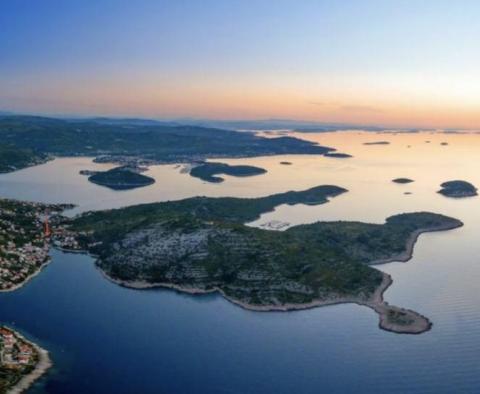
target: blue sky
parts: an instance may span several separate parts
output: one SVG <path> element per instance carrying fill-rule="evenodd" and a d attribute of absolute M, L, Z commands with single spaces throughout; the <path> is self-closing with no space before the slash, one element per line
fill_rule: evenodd
<path fill-rule="evenodd" d="M 476 117 L 476 93 L 480 87 L 480 53 L 478 49 L 480 2 L 472 1 L 254 1 L 49 1 L 18 1 L 3 2 L 0 17 L 0 108 L 26 112 L 129 115 L 164 117 L 189 116 L 223 118 L 281 117 L 376 123 L 475 126 L 480 119 Z"/>

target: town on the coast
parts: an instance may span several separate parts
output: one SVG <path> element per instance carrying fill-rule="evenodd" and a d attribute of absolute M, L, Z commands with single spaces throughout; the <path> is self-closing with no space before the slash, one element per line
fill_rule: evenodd
<path fill-rule="evenodd" d="M 1 326 L 0 329 L 0 392 L 6 392 L 17 384 L 26 376 L 36 369 L 41 359 L 41 355 L 37 348 L 14 331 L 6 327 Z"/>
<path fill-rule="evenodd" d="M 63 204 L 45 204 L 4 199 L 0 199 L 0 291 L 11 291 L 20 287 L 41 270 L 44 265 L 49 261 L 49 247 L 53 237 L 53 228 L 58 229 L 58 233 L 62 235 L 61 245 L 75 249 L 77 242 L 63 232 L 61 212 L 74 206 Z M 15 388 L 22 391 L 47 370 L 51 364 L 47 352 L 28 341 L 12 329 L 2 326 L 0 330 L 0 393 L 7 392 Z"/>
<path fill-rule="evenodd" d="M 1 353 L 0 353 L 2 368 L 9 368 L 18 369 L 22 366 L 35 365 L 36 352 L 32 345 L 22 339 L 13 331 L 5 327 L 0 327 L 0 335 Z"/>
<path fill-rule="evenodd" d="M 27 280 L 38 272 L 43 265 L 49 261 L 49 244 L 52 233 L 50 222 L 58 222 L 60 212 L 72 206 L 57 204 L 46 204 L 8 200 L 0 200 L 0 291 L 12 290 L 20 286 Z"/>

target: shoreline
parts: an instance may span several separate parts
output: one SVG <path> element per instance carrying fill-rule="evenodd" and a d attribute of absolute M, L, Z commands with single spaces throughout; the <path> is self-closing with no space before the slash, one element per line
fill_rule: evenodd
<path fill-rule="evenodd" d="M 0 289 L 0 293 L 6 293 L 18 290 L 27 284 L 42 272 L 44 268 L 48 267 L 47 266 L 51 261 L 51 257 L 49 256 L 47 260 L 39 266 L 37 270 L 25 278 L 25 280 L 9 288 L 4 289 Z"/>
<path fill-rule="evenodd" d="M 24 392 L 27 390 L 50 369 L 53 365 L 49 355 L 48 351 L 42 348 L 38 345 L 33 342 L 28 340 L 22 335 L 13 329 L 9 328 L 12 332 L 13 331 L 18 338 L 32 346 L 38 354 L 39 359 L 34 369 L 29 374 L 24 376 L 11 388 L 6 392 L 9 394 L 19 394 Z"/>
<path fill-rule="evenodd" d="M 105 278 L 115 284 L 127 288 L 138 290 L 160 288 L 170 289 L 192 295 L 198 295 L 218 293 L 227 301 L 244 309 L 259 312 L 280 312 L 297 311 L 326 306 L 351 303 L 368 307 L 377 313 L 379 317 L 379 328 L 391 332 L 405 334 L 419 334 L 431 330 L 433 323 L 428 318 L 410 309 L 394 306 L 385 301 L 383 295 L 393 281 L 390 275 L 381 271 L 383 277 L 382 281 L 368 299 L 357 296 L 335 296 L 302 304 L 260 305 L 254 305 L 229 297 L 222 289 L 217 286 L 207 289 L 190 287 L 164 282 L 158 282 L 152 283 L 140 280 L 134 281 L 119 280 L 109 275 L 95 263 L 96 267 Z M 367 264 L 371 266 L 395 262 L 408 262 L 413 256 L 414 247 L 420 235 L 424 233 L 446 231 L 464 226 L 462 221 L 458 220 L 453 223 L 445 224 L 433 227 L 418 229 L 412 232 L 408 238 L 403 252 L 388 258 L 375 260 Z M 94 258 L 99 258 L 86 251 L 79 250 L 74 253 L 85 253 Z M 407 322 L 401 320 L 396 322 L 389 320 L 389 316 L 395 319 L 407 319 Z M 57 248 L 68 254 L 70 250 Z"/>
<path fill-rule="evenodd" d="M 382 273 L 383 279 L 380 285 L 376 289 L 370 299 L 366 299 L 351 297 L 344 297 L 340 296 L 311 302 L 302 304 L 294 304 L 288 303 L 280 305 L 254 305 L 229 297 L 223 290 L 218 287 L 206 290 L 205 289 L 186 287 L 169 283 L 150 283 L 142 281 L 123 281 L 110 277 L 107 273 L 97 266 L 102 275 L 111 282 L 122 287 L 137 290 L 143 290 L 160 288 L 173 290 L 190 295 L 196 295 L 219 294 L 227 301 L 246 310 L 257 312 L 290 312 L 306 310 L 321 307 L 338 305 L 343 304 L 354 304 L 367 307 L 371 309 L 379 315 L 379 328 L 384 330 L 401 334 L 420 334 L 427 331 L 432 328 L 432 323 L 424 316 L 414 311 L 400 307 L 392 306 L 383 299 L 383 294 L 393 282 L 389 274 Z M 402 312 L 409 315 L 415 322 L 408 326 L 401 326 L 389 323 L 387 320 L 387 313 L 392 310 Z"/>
<path fill-rule="evenodd" d="M 123 287 L 140 290 L 144 289 L 163 288 L 175 290 L 186 294 L 197 295 L 218 293 L 229 302 L 248 310 L 260 312 L 276 311 L 281 312 L 305 310 L 325 306 L 351 303 L 368 307 L 377 313 L 379 317 L 379 328 L 392 332 L 406 334 L 420 334 L 429 330 L 434 325 L 428 318 L 412 310 L 391 305 L 384 299 L 384 293 L 393 282 L 390 275 L 382 272 L 383 280 L 368 300 L 360 297 L 333 297 L 302 304 L 260 305 L 253 305 L 231 298 L 220 288 L 215 286 L 211 289 L 205 289 L 183 286 L 164 282 L 151 283 L 143 281 L 126 281 L 117 279 L 110 276 L 102 269 L 96 265 L 103 276 L 111 282 Z M 451 230 L 463 226 L 463 222 L 459 221 L 455 223 L 442 225 L 430 228 L 423 228 L 414 231 L 407 240 L 405 250 L 399 254 L 388 258 L 374 261 L 367 265 L 376 265 L 394 262 L 408 262 L 413 256 L 414 247 L 420 235 L 425 233 Z M 396 323 L 389 320 L 390 315 L 399 316 L 409 319 L 409 324 Z"/>
<path fill-rule="evenodd" d="M 375 260 L 366 264 L 371 266 L 385 264 L 393 262 L 400 262 L 405 263 L 412 259 L 413 255 L 413 251 L 416 244 L 420 235 L 424 233 L 430 233 L 446 231 L 451 230 L 462 227 L 464 223 L 457 219 L 457 223 L 447 224 L 434 227 L 430 228 L 423 228 L 413 231 L 409 237 L 406 242 L 405 250 L 391 257 Z"/>
<path fill-rule="evenodd" d="M 49 239 L 45 239 L 44 245 L 48 246 L 48 251 L 46 260 L 32 273 L 26 277 L 23 281 L 8 288 L 0 289 L 0 293 L 5 293 L 15 291 L 21 288 L 27 284 L 43 271 L 51 261 L 50 250 L 54 247 L 52 243 Z M 51 204 L 53 205 L 62 206 L 63 208 L 62 213 L 68 210 L 74 209 L 77 206 L 73 204 Z M 28 201 L 18 200 L 14 201 L 20 201 L 24 202 L 29 203 Z M 2 199 L 5 200 L 11 200 L 9 199 Z"/>

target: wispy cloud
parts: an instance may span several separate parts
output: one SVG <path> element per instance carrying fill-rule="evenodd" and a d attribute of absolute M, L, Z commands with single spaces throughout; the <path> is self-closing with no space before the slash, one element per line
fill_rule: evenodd
<path fill-rule="evenodd" d="M 342 104 L 333 102 L 315 101 L 308 101 L 308 104 L 317 106 L 322 107 L 329 107 L 334 110 L 343 112 L 356 113 L 382 113 L 385 111 L 382 109 L 374 106 L 364 105 Z"/>
<path fill-rule="evenodd" d="M 381 109 L 373 106 L 355 105 L 344 105 L 339 107 L 340 110 L 345 112 L 368 113 L 381 113 L 385 111 Z"/>
<path fill-rule="evenodd" d="M 331 104 L 323 102 L 315 101 L 308 101 L 308 105 L 309 104 L 317 106 L 323 106 L 321 107 L 326 106 L 331 105 Z"/>

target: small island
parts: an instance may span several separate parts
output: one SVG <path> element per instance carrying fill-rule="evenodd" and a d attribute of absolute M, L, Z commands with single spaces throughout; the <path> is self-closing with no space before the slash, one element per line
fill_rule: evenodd
<path fill-rule="evenodd" d="M 281 161 L 280 164 L 283 165 L 292 165 L 292 162 L 286 161 Z"/>
<path fill-rule="evenodd" d="M 94 175 L 98 173 L 99 173 L 99 171 L 91 170 L 80 170 L 79 173 L 80 175 L 89 176 Z"/>
<path fill-rule="evenodd" d="M 414 182 L 414 180 L 408 178 L 404 178 L 400 177 L 401 178 L 396 178 L 391 181 L 398 184 L 406 184 Z"/>
<path fill-rule="evenodd" d="M 470 183 L 462 180 L 456 180 L 452 181 L 448 181 L 441 184 L 441 189 L 437 192 L 447 197 L 456 198 L 472 197 L 477 195 L 477 188 Z"/>
<path fill-rule="evenodd" d="M 156 183 L 154 179 L 139 173 L 126 166 L 120 166 L 107 171 L 97 172 L 89 176 L 89 181 L 98 185 L 107 187 L 114 190 L 127 190 L 147 186 Z"/>
<path fill-rule="evenodd" d="M 374 141 L 372 142 L 366 142 L 362 144 L 364 145 L 388 145 L 391 143 L 388 141 Z"/>
<path fill-rule="evenodd" d="M 352 155 L 344 153 L 336 152 L 328 152 L 324 154 L 324 156 L 334 158 L 349 158 L 353 157 Z"/>
<path fill-rule="evenodd" d="M 355 303 L 370 307 L 380 315 L 380 328 L 399 333 L 418 334 L 431 328 L 431 323 L 427 318 L 413 311 L 391 305 L 383 300 L 383 293 L 391 283 L 390 276 L 376 269 L 372 265 L 395 261 L 406 261 L 411 258 L 414 244 L 422 232 L 449 230 L 463 225 L 459 220 L 434 213 L 420 212 L 396 215 L 387 219 L 385 224 L 340 221 L 336 222 L 320 222 L 290 227 L 284 231 L 251 227 L 244 224 L 256 220 L 263 214 L 282 204 L 321 204 L 347 191 L 339 187 L 326 185 L 302 191 L 291 191 L 258 198 L 220 198 L 196 197 L 183 200 L 140 205 L 119 209 L 86 213 L 65 222 L 63 236 L 76 239 L 79 250 L 84 250 L 98 257 L 96 263 L 108 278 L 119 285 L 135 288 L 166 287 L 193 294 L 217 292 L 230 301 L 245 308 L 258 311 L 286 311 L 342 303 Z M 61 235 L 57 242 L 63 243 Z"/>
<path fill-rule="evenodd" d="M 224 181 L 223 177 L 215 176 L 221 174 L 239 177 L 246 177 L 264 174 L 264 173 L 268 172 L 264 169 L 259 167 L 244 165 L 231 165 L 223 163 L 214 163 L 206 162 L 194 167 L 190 171 L 190 175 L 205 181 L 213 183 L 220 183 Z"/>

